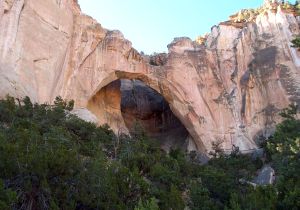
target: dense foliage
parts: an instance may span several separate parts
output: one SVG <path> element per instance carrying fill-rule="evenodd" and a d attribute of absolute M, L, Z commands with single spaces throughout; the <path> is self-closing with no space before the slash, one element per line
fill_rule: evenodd
<path fill-rule="evenodd" d="M 281 116 L 285 119 L 282 123 L 278 125 L 275 133 L 269 140 L 266 145 L 267 152 L 269 156 L 270 161 L 272 161 L 272 164 L 276 170 L 278 175 L 276 185 L 276 189 L 280 203 L 278 203 L 278 208 L 283 209 L 300 209 L 300 120 L 296 118 L 297 110 L 297 106 L 290 105 L 290 107 L 282 111 Z"/>
<path fill-rule="evenodd" d="M 268 152 L 269 159 L 278 173 L 278 180 L 274 186 L 253 187 L 240 181 L 242 179 L 251 181 L 256 172 L 263 165 L 261 160 L 241 155 L 236 151 L 230 155 L 225 155 L 220 153 L 206 165 L 200 165 L 194 154 L 185 154 L 179 150 L 172 150 L 167 154 L 151 142 L 138 125 L 136 131 L 131 137 L 125 136 L 116 137 L 108 127 L 98 127 L 93 124 L 85 122 L 70 114 L 74 102 L 66 102 L 58 97 L 53 105 L 43 105 L 33 104 L 28 97 L 21 101 L 8 97 L 0 102 L 0 209 L 53 210 L 60 209 L 67 210 L 122 209 L 149 210 L 166 209 L 181 210 L 188 206 L 191 210 L 204 209 L 296 209 L 300 207 L 299 200 L 299 154 L 300 122 L 294 117 L 295 109 L 287 109 L 283 114 L 286 120 L 278 126 L 276 133 L 265 146 Z"/>
<path fill-rule="evenodd" d="M 297 37 L 291 41 L 293 45 L 292 46 L 292 47 L 297 48 L 299 49 L 300 47 L 300 37 Z"/>

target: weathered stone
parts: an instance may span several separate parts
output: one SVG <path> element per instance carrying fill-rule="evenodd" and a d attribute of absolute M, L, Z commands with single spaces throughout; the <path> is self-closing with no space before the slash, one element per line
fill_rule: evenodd
<path fill-rule="evenodd" d="M 121 80 L 121 111 L 126 127 L 129 129 L 130 133 L 135 132 L 136 126 L 141 126 L 151 139 L 158 142 L 160 146 L 168 152 L 171 148 L 178 148 L 186 150 L 190 150 L 188 137 L 189 135 L 187 130 L 177 118 L 173 114 L 168 104 L 161 95 L 154 90 L 148 87 L 143 83 L 137 80 Z"/>
<path fill-rule="evenodd" d="M 273 168 L 271 166 L 267 165 L 263 167 L 259 172 L 257 176 L 254 180 L 253 182 L 258 185 L 269 185 L 274 183 L 275 179 L 275 172 Z"/>
<path fill-rule="evenodd" d="M 93 123 L 97 125 L 99 122 L 97 117 L 87 109 L 81 108 L 77 109 L 75 109 L 71 111 L 71 115 L 72 114 L 85 121 Z"/>
<path fill-rule="evenodd" d="M 150 65 L 158 66 L 162 66 L 166 64 L 167 62 L 167 54 L 165 53 L 162 53 L 158 54 L 150 56 L 150 62 L 149 60 Z"/>
<path fill-rule="evenodd" d="M 286 11 L 268 9 L 250 22 L 244 22 L 237 27 L 229 22 L 212 28 L 211 32 L 201 44 L 188 38 L 177 38 L 169 46 L 169 52 L 165 60 L 157 62 L 158 66 L 150 65 L 131 45 L 119 31 L 108 31 L 90 17 L 82 14 L 76 1 L 72 0 L 8 0 L 0 2 L 0 98 L 8 94 L 18 97 L 29 96 L 36 102 L 52 102 L 56 95 L 60 95 L 67 99 L 75 99 L 75 108 L 88 108 L 98 119 L 100 124 L 108 123 L 116 133 L 120 129 L 128 132 L 121 112 L 120 97 L 117 87 L 113 92 L 105 88 L 117 79 L 138 79 L 162 95 L 168 103 L 173 113 L 186 128 L 198 151 L 207 152 L 211 149 L 211 143 L 222 138 L 224 151 L 230 151 L 235 144 L 244 153 L 257 148 L 254 139 L 257 133 L 272 129 L 281 120 L 277 112 L 292 102 L 299 102 L 300 72 L 300 62 L 299 51 L 291 47 L 290 41 L 299 33 L 299 18 Z M 266 107 L 273 107 L 272 112 L 268 112 Z"/>

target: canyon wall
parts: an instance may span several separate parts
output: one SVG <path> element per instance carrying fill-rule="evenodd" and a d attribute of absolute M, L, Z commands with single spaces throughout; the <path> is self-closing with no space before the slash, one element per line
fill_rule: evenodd
<path fill-rule="evenodd" d="M 300 56 L 299 52 L 290 46 L 290 42 L 299 32 L 299 18 L 292 12 L 284 10 L 278 5 L 268 8 L 252 20 L 238 23 L 230 21 L 212 27 L 211 32 L 200 43 L 187 38 L 176 38 L 168 47 L 170 53 L 156 57 L 151 57 L 150 61 L 135 50 L 119 31 L 110 31 L 104 28 L 92 18 L 83 14 L 75 0 L 0 0 L 0 98 L 8 94 L 17 97 L 30 96 L 33 101 L 41 103 L 54 101 L 55 96 L 60 95 L 66 99 L 74 99 L 76 109 L 88 108 L 98 119 L 100 123 L 108 123 L 115 131 L 119 129 L 127 130 L 121 113 L 120 96 L 118 92 L 109 93 L 105 88 L 117 79 L 133 79 L 140 80 L 163 96 L 168 103 L 172 111 L 188 131 L 192 146 L 202 152 L 209 152 L 212 141 L 222 141 L 223 149 L 231 151 L 233 144 L 245 152 L 258 148 L 254 141 L 261 135 L 268 136 L 273 132 L 275 124 L 281 120 L 278 116 L 278 112 L 293 102 L 300 103 Z"/>

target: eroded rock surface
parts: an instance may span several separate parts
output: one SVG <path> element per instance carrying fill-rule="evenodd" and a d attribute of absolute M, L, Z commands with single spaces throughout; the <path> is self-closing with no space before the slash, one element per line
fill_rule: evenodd
<path fill-rule="evenodd" d="M 275 179 L 275 172 L 273 168 L 271 166 L 267 165 L 260 170 L 258 174 L 255 178 L 253 182 L 258 185 L 270 185 L 274 183 Z"/>
<path fill-rule="evenodd" d="M 120 125 L 126 127 L 121 111 L 120 103 L 116 100 L 117 91 L 111 95 L 105 91 L 105 87 L 117 79 L 138 79 L 162 95 L 168 103 L 172 111 L 188 131 L 198 151 L 209 152 L 212 142 L 221 139 L 225 150 L 231 150 L 233 144 L 245 152 L 256 148 L 255 139 L 260 135 L 268 135 L 273 132 L 275 124 L 281 120 L 277 113 L 290 103 L 300 101 L 299 51 L 290 47 L 290 42 L 299 32 L 299 19 L 294 13 L 285 11 L 280 7 L 267 9 L 252 20 L 237 25 L 229 22 L 214 27 L 201 43 L 193 41 L 188 38 L 177 38 L 169 46 L 169 53 L 155 66 L 149 64 L 131 45 L 119 31 L 110 31 L 105 29 L 91 17 L 82 14 L 76 0 L 5 0 L 0 2 L 0 98 L 8 94 L 18 97 L 29 96 L 36 102 L 51 102 L 58 94 L 67 99 L 74 99 L 76 108 L 87 108 L 99 118 L 99 123 L 109 123 L 116 132 Z M 99 106 L 99 97 L 104 104 Z M 120 124 L 116 127 L 116 119 Z M 101 113 L 104 106 L 106 111 Z"/>
<path fill-rule="evenodd" d="M 72 114 L 85 121 L 90 122 L 95 124 L 99 124 L 99 120 L 98 119 L 92 112 L 85 108 L 77 108 L 79 109 L 74 109 L 71 111 L 71 115 Z"/>
<path fill-rule="evenodd" d="M 130 132 L 135 132 L 136 126 L 141 126 L 151 139 L 158 141 L 162 148 L 168 151 L 172 148 L 178 148 L 187 149 L 188 139 L 189 133 L 179 120 L 173 114 L 168 104 L 163 97 L 154 90 L 146 86 L 145 84 L 138 80 L 121 80 L 121 111 L 126 126 Z"/>

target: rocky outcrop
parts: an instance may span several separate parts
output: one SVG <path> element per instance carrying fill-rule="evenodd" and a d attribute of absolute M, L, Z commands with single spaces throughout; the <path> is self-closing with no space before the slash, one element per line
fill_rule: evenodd
<path fill-rule="evenodd" d="M 258 173 L 258 174 L 253 181 L 256 185 L 270 185 L 274 183 L 275 179 L 275 173 L 274 169 L 270 166 L 269 165 L 265 165 Z"/>
<path fill-rule="evenodd" d="M 162 53 L 158 54 L 150 56 L 150 62 L 149 60 L 150 65 L 158 66 L 162 66 L 166 64 L 167 62 L 167 54 L 165 53 Z"/>
<path fill-rule="evenodd" d="M 100 123 L 108 123 L 115 130 L 120 126 L 127 130 L 121 111 L 119 89 L 105 89 L 111 83 L 119 79 L 135 79 L 140 80 L 163 96 L 173 113 L 181 122 L 189 133 L 190 139 L 197 149 L 203 152 L 209 152 L 213 141 L 222 140 L 224 149 L 229 152 L 234 145 L 246 152 L 256 148 L 255 139 L 261 135 L 268 135 L 273 132 L 275 124 L 281 120 L 277 115 L 278 111 L 292 102 L 300 102 L 299 52 L 290 46 L 290 41 L 300 32 L 298 17 L 282 9 L 268 9 L 251 21 L 236 25 L 229 22 L 213 27 L 211 32 L 201 43 L 185 38 L 175 39 L 169 46 L 169 52 L 162 61 L 154 62 L 160 65 L 153 66 L 137 52 L 119 31 L 108 31 L 93 19 L 81 13 L 78 4 L 72 0 L 5 0 L 0 2 L 0 98 L 8 94 L 18 97 L 27 95 L 37 102 L 51 102 L 58 94 L 67 99 L 75 99 L 75 108 L 88 108 L 98 119 Z"/>

